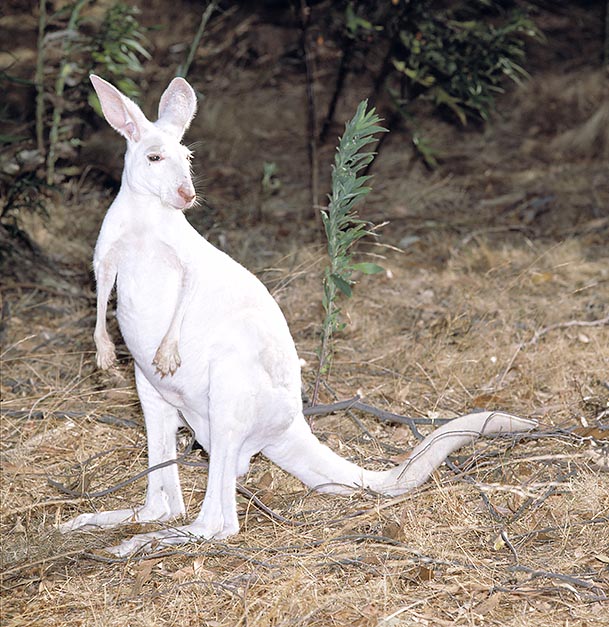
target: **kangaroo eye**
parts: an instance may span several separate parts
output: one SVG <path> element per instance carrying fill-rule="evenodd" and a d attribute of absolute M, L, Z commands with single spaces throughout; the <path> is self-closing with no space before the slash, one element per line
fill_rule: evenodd
<path fill-rule="evenodd" d="M 162 160 L 162 159 L 161 155 L 155 153 L 147 155 L 147 158 L 149 162 L 158 162 Z"/>

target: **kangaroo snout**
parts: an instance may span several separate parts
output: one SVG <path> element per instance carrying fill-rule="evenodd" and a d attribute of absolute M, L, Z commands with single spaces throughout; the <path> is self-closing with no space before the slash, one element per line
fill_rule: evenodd
<path fill-rule="evenodd" d="M 193 186 L 189 183 L 182 183 L 178 188 L 177 192 L 179 196 L 183 199 L 188 207 L 192 205 L 196 197 L 196 194 Z"/>

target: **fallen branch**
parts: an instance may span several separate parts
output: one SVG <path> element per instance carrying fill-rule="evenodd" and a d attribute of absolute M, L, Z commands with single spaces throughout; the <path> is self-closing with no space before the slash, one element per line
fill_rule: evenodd
<path fill-rule="evenodd" d="M 591 327 L 609 325 L 609 314 L 603 318 L 591 321 L 581 320 L 572 320 L 553 324 L 535 331 L 534 335 L 528 342 L 524 343 L 524 346 L 528 346 L 537 343 L 542 336 L 554 330 L 576 327 Z"/>
<path fill-rule="evenodd" d="M 196 440 L 193 436 L 183 453 L 175 459 L 167 460 L 146 469 L 138 473 L 132 477 L 107 488 L 96 492 L 89 492 L 71 488 L 60 482 L 50 478 L 46 478 L 49 485 L 61 492 L 70 496 L 74 499 L 84 499 L 99 498 L 115 492 L 135 482 L 153 472 L 159 469 L 175 464 L 179 464 L 185 466 L 208 466 L 207 462 L 189 462 L 185 459 L 191 452 Z M 260 500 L 252 491 L 237 482 L 237 492 L 248 499 L 254 506 L 272 519 L 284 524 L 292 526 L 300 526 L 306 524 L 301 522 L 291 520 L 274 511 Z M 85 461 L 82 465 L 86 465 Z"/>
<path fill-rule="evenodd" d="M 437 418 L 409 417 L 401 415 L 378 408 L 361 401 L 361 397 L 357 395 L 352 398 L 329 404 L 320 404 L 306 407 L 302 410 L 305 416 L 314 416 L 325 415 L 344 410 L 358 410 L 362 412 L 371 414 L 383 422 L 403 424 L 407 425 L 417 439 L 422 440 L 423 437 L 416 428 L 416 425 L 424 425 L 435 426 L 447 424 L 452 419 L 444 418 Z"/>
<path fill-rule="evenodd" d="M 591 590 L 598 591 L 601 599 L 608 599 L 607 595 L 600 585 L 592 581 L 588 581 L 582 578 L 555 572 L 536 569 L 517 564 L 510 567 L 508 570 L 518 572 L 524 572 L 530 574 L 532 579 L 541 578 L 556 579 L 567 583 L 573 586 L 582 587 Z"/>
<path fill-rule="evenodd" d="M 92 415 L 86 412 L 56 410 L 52 411 L 38 410 L 13 410 L 1 408 L 0 414 L 12 418 L 34 420 L 41 420 L 46 418 L 67 419 L 73 419 L 88 418 L 106 424 L 130 428 L 139 427 L 139 423 L 130 419 L 121 418 L 108 414 L 103 414 L 99 416 Z"/>

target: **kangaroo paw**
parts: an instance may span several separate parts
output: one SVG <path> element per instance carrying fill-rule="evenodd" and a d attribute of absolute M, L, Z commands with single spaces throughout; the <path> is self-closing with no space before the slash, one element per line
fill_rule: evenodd
<path fill-rule="evenodd" d="M 97 349 L 96 356 L 96 363 L 98 368 L 105 370 L 109 369 L 114 363 L 116 359 L 115 346 L 109 339 L 105 339 L 96 342 Z"/>
<path fill-rule="evenodd" d="M 173 375 L 181 364 L 181 359 L 178 350 L 178 344 L 174 341 L 166 342 L 164 339 L 156 352 L 152 364 L 156 367 L 156 371 L 163 377 L 167 375 Z"/>
<path fill-rule="evenodd" d="M 239 528 L 228 527 L 222 528 L 222 521 L 215 521 L 219 524 L 209 526 L 196 522 L 191 524 L 153 532 L 136 535 L 129 539 L 125 540 L 120 544 L 112 547 L 107 547 L 106 551 L 120 557 L 130 555 L 136 552 L 149 553 L 161 548 L 169 546 L 174 546 L 206 540 L 221 540 L 237 533 Z"/>

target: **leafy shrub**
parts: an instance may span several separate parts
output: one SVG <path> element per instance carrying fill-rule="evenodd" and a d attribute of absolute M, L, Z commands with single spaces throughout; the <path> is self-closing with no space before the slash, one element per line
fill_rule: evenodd
<path fill-rule="evenodd" d="M 90 0 L 78 0 L 58 11 L 49 22 L 56 28 L 66 27 L 62 38 L 51 36 L 58 31 L 54 30 L 41 40 L 38 51 L 39 59 L 49 59 L 52 63 L 45 63 L 45 72 L 37 77 L 39 108 L 37 136 L 42 137 L 44 133 L 40 126 L 48 126 L 48 147 L 46 163 L 47 184 L 53 184 L 56 178 L 55 163 L 61 155 L 73 155 L 73 149 L 79 145 L 83 119 L 88 118 L 84 111 L 87 101 L 101 113 L 97 99 L 92 97 L 88 82 L 88 75 L 92 72 L 98 72 L 112 80 L 130 97 L 136 97 L 139 92 L 129 74 L 138 73 L 143 70 L 139 57 L 149 59 L 150 55 L 142 44 L 145 40 L 144 32 L 137 19 L 138 9 L 118 2 L 108 9 L 99 23 L 81 13 Z M 50 114 L 40 101 L 52 103 Z"/>
<path fill-rule="evenodd" d="M 373 161 L 374 153 L 362 149 L 376 141 L 375 134 L 387 131 L 379 125 L 380 119 L 373 108 L 367 112 L 368 101 L 361 101 L 353 118 L 346 124 L 344 133 L 339 142 L 332 171 L 332 187 L 328 207 L 321 212 L 327 242 L 330 265 L 326 268 L 323 281 L 323 295 L 322 302 L 325 314 L 322 326 L 318 373 L 313 396 L 313 405 L 317 399 L 320 376 L 326 372 L 331 355 L 331 342 L 333 334 L 344 326 L 340 319 L 339 294 L 348 297 L 352 296 L 353 272 L 358 271 L 368 275 L 383 271 L 381 267 L 373 263 L 353 263 L 351 248 L 362 238 L 372 233 L 370 223 L 358 217 L 355 207 L 371 191 L 367 184 L 370 177 L 360 173 Z"/>
<path fill-rule="evenodd" d="M 448 112 L 453 119 L 464 125 L 471 119 L 486 119 L 493 107 L 496 95 L 501 93 L 506 79 L 518 82 L 528 75 L 523 67 L 526 38 L 540 37 L 538 29 L 526 13 L 518 9 L 506 10 L 503 3 L 481 0 L 470 2 L 441 3 L 430 0 L 397 0 L 380 3 L 367 0 L 349 0 L 336 7 L 342 19 L 335 18 L 335 37 L 342 41 L 343 52 L 335 90 L 323 128 L 327 129 L 329 121 L 333 115 L 339 91 L 343 88 L 345 72 L 358 65 L 366 69 L 375 65 L 361 60 L 371 58 L 373 51 L 384 50 L 384 56 L 372 79 L 372 100 L 385 88 L 389 93 L 396 113 L 405 120 L 412 133 L 413 145 L 429 166 L 435 165 L 434 155 L 423 138 L 417 134 L 413 106 L 416 101 L 427 100 L 436 110 Z"/>
<path fill-rule="evenodd" d="M 523 35 L 534 36 L 537 31 L 530 19 L 518 12 L 508 15 L 498 26 L 475 11 L 475 6 L 462 15 L 451 9 L 443 11 L 432 10 L 430 2 L 412 3 L 410 10 L 399 23 L 399 37 L 392 60 L 393 65 L 405 83 L 403 90 L 407 100 L 424 93 L 437 107 L 448 107 L 461 123 L 465 124 L 468 117 L 486 119 L 492 107 L 495 95 L 502 92 L 502 83 L 506 77 L 517 82 L 527 75 L 521 64 L 525 56 Z"/>
<path fill-rule="evenodd" d="M 77 0 L 62 6 L 56 13 L 47 14 L 47 1 L 39 0 L 39 18 L 38 55 L 34 85 L 37 91 L 35 136 L 24 135 L 22 122 L 16 124 L 20 134 L 7 133 L 0 136 L 2 151 L 0 162 L 0 222 L 16 239 L 25 241 L 28 236 L 19 227 L 20 211 L 44 212 L 47 193 L 64 178 L 81 174 L 80 168 L 74 166 L 60 167 L 62 160 L 74 163 L 90 113 L 88 101 L 91 93 L 88 76 L 91 72 L 100 73 L 114 81 L 128 96 L 137 97 L 139 91 L 130 76 L 143 70 L 141 60 L 151 58 L 146 49 L 145 29 L 137 21 L 138 9 L 119 2 L 109 7 L 101 17 L 85 12 L 92 0 Z M 31 81 L 3 73 L 2 79 L 8 84 L 20 87 L 32 85 Z"/>

